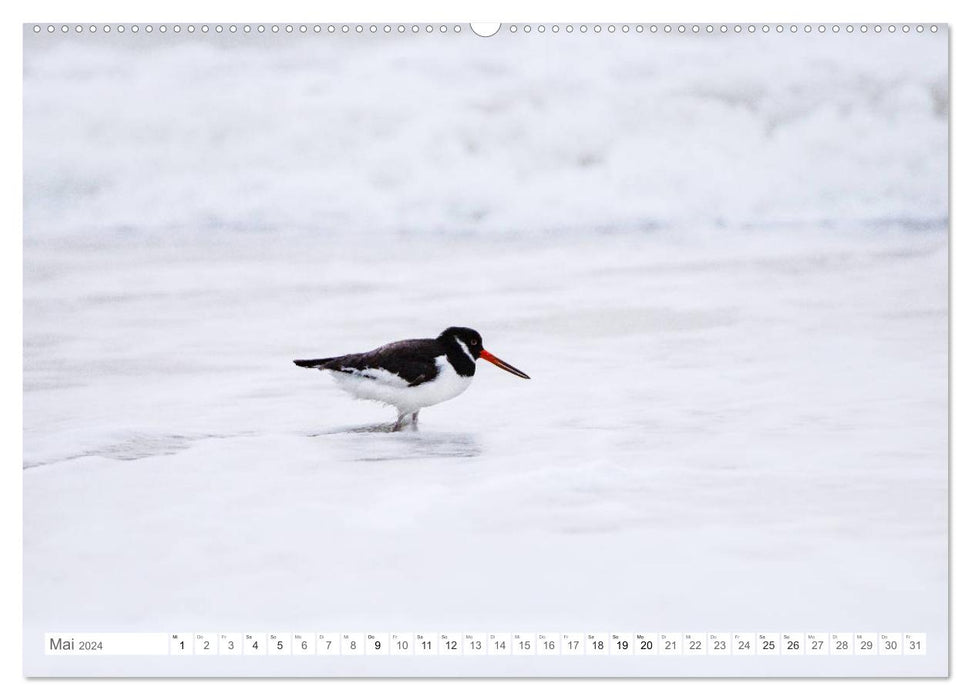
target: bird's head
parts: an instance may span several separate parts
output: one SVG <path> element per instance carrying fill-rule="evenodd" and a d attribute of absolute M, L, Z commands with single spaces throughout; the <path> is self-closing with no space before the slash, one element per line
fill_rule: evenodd
<path fill-rule="evenodd" d="M 449 327 L 439 335 L 438 340 L 448 345 L 457 347 L 474 361 L 481 358 L 521 378 L 530 379 L 528 375 L 505 362 L 488 352 L 483 347 L 481 335 L 473 329 L 464 327 Z"/>

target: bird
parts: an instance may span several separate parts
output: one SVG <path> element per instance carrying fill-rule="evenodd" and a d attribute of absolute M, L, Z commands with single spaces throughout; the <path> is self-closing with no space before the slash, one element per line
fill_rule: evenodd
<path fill-rule="evenodd" d="M 398 432 L 409 422 L 417 430 L 419 410 L 457 397 L 469 387 L 475 373 L 477 359 L 483 359 L 523 379 L 530 379 L 529 375 L 484 350 L 480 333 L 470 328 L 454 326 L 444 329 L 436 338 L 415 339 L 392 342 L 369 351 L 325 358 L 293 360 L 296 366 L 330 372 L 340 388 L 357 398 L 376 401 L 395 407 L 399 415 L 391 430 Z"/>

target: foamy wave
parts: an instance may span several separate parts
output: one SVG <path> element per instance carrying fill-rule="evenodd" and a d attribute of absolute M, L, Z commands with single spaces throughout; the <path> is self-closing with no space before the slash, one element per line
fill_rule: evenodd
<path fill-rule="evenodd" d="M 25 55 L 25 214 L 28 234 L 150 229 L 199 234 L 212 229 L 305 229 L 328 232 L 546 231 L 725 222 L 733 226 L 816 221 L 941 221 L 947 217 L 947 36 L 942 35 L 685 37 L 525 35 L 364 38 L 238 37 L 206 40 L 170 37 L 27 37 Z"/>

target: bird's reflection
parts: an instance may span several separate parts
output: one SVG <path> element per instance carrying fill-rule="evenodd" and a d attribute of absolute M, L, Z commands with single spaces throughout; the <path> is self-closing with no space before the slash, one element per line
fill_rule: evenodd
<path fill-rule="evenodd" d="M 464 432 L 443 432 L 412 430 L 394 432 L 394 423 L 385 423 L 338 428 L 315 434 L 310 437 L 340 439 L 342 445 L 354 454 L 347 455 L 350 461 L 370 462 L 434 458 L 470 458 L 482 455 L 482 448 L 476 435 Z M 364 440 L 363 435 L 388 434 L 387 438 L 378 440 L 372 439 Z"/>

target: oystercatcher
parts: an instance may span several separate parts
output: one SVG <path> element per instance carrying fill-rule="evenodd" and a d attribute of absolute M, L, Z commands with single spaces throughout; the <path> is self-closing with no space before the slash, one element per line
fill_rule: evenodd
<path fill-rule="evenodd" d="M 461 327 L 449 327 L 434 339 L 414 339 L 389 343 L 368 352 L 326 358 L 294 361 L 297 366 L 330 371 L 340 387 L 357 398 L 378 401 L 395 407 L 399 413 L 393 431 L 401 430 L 408 416 L 415 427 L 420 409 L 454 398 L 468 388 L 475 373 L 475 361 L 481 358 L 521 378 L 529 379 L 528 375 L 491 354 L 483 348 L 481 335 L 473 329 Z"/>

